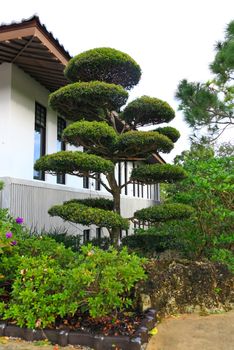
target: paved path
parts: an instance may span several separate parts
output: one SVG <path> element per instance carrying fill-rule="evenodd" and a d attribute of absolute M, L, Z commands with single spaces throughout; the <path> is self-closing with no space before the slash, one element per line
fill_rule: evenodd
<path fill-rule="evenodd" d="M 179 317 L 170 317 L 163 320 L 162 323 L 157 326 L 158 332 L 155 336 L 152 337 L 147 347 L 147 350 L 234 350 L 234 311 L 220 314 L 205 316 L 201 316 L 193 314 L 191 315 L 182 315 Z"/>

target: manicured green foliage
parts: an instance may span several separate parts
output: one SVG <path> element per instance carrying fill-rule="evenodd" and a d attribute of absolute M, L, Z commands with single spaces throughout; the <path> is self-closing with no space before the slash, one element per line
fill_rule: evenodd
<path fill-rule="evenodd" d="M 0 190 L 2 190 L 4 186 L 4 184 L 1 180 L 0 182 Z"/>
<path fill-rule="evenodd" d="M 128 104 L 121 115 L 121 116 L 126 122 L 134 127 L 159 124 L 164 122 L 169 123 L 175 116 L 174 110 L 170 106 L 169 104 L 161 100 L 147 96 L 143 96 L 133 101 Z"/>
<path fill-rule="evenodd" d="M 78 203 L 94 208 L 98 208 L 106 210 L 110 210 L 110 211 L 114 209 L 114 204 L 113 200 L 108 199 L 104 198 L 96 197 L 98 198 L 92 198 L 78 199 L 74 199 L 66 202 L 63 204 L 74 203 Z"/>
<path fill-rule="evenodd" d="M 166 127 L 161 127 L 154 130 L 154 131 L 166 136 L 174 143 L 180 138 L 180 134 L 178 130 L 172 127 L 168 126 Z"/>
<path fill-rule="evenodd" d="M 129 94 L 119 85 L 105 83 L 103 82 L 93 81 L 91 82 L 83 82 L 71 84 L 61 88 L 50 95 L 49 103 L 51 107 L 62 115 L 69 118 L 71 120 L 77 121 L 85 118 L 87 120 L 103 119 L 102 115 L 107 110 L 115 110 L 119 111 L 120 107 L 126 103 Z"/>
<path fill-rule="evenodd" d="M 171 121 L 175 115 L 173 109 L 165 102 L 156 98 L 143 96 L 128 104 L 121 114 L 120 108 L 126 104 L 128 96 L 126 89 L 130 89 L 139 82 L 141 71 L 139 65 L 129 56 L 117 50 L 108 48 L 99 48 L 84 52 L 74 57 L 68 64 L 65 70 L 66 77 L 73 83 L 61 88 L 50 95 L 50 106 L 64 117 L 73 122 L 64 130 L 63 137 L 64 141 L 76 146 L 82 146 L 85 153 L 65 151 L 43 157 L 35 163 L 35 169 L 52 174 L 67 174 L 95 179 L 113 196 L 113 212 L 106 208 L 99 207 L 87 202 L 74 200 L 61 206 L 55 206 L 48 212 L 52 215 L 57 215 L 66 220 L 85 225 L 95 224 L 108 229 L 113 245 L 118 246 L 121 228 L 126 229 L 129 225 L 129 219 L 121 218 L 121 189 L 125 186 L 116 179 L 115 165 L 119 162 L 138 161 L 143 159 L 149 163 L 155 162 L 156 157 L 151 155 L 160 152 L 169 153 L 174 146 L 173 144 L 180 135 L 174 128 L 159 128 L 159 132 L 151 131 L 138 131 L 137 127 L 158 124 Z M 162 165 L 162 169 L 152 166 L 141 167 L 134 170 L 132 175 L 128 176 L 128 183 L 136 181 L 153 184 L 163 181 L 170 182 L 184 178 L 185 173 L 177 167 Z"/>
<path fill-rule="evenodd" d="M 151 152 L 161 152 L 168 153 L 172 150 L 174 146 L 172 142 L 169 138 L 165 136 L 155 132 L 139 131 L 129 131 L 119 136 L 118 140 L 116 144 L 116 153 L 120 155 L 132 156 L 136 156 L 148 154 Z"/>
<path fill-rule="evenodd" d="M 167 203 L 166 204 L 156 205 L 136 211 L 133 216 L 138 219 L 140 221 L 153 223 L 157 222 L 161 222 L 171 220 L 177 220 L 187 218 L 191 216 L 194 212 L 193 207 L 192 209 L 189 205 L 173 203 L 174 204 Z"/>
<path fill-rule="evenodd" d="M 53 174 L 60 173 L 65 173 L 73 175 L 77 175 L 91 173 L 107 173 L 114 170 L 114 164 L 110 161 L 102 158 L 98 156 L 77 151 L 61 151 L 54 154 L 47 155 L 42 157 L 36 161 L 34 168 L 38 170 L 46 171 Z"/>
<path fill-rule="evenodd" d="M 158 183 L 162 182 L 169 183 L 182 180 L 182 179 L 186 178 L 186 173 L 184 169 L 182 167 L 169 164 L 146 164 L 132 170 L 131 179 L 134 180 L 148 184 L 154 183 Z"/>
<path fill-rule="evenodd" d="M 128 229 L 129 225 L 128 220 L 123 218 L 117 213 L 112 211 L 96 208 L 88 207 L 87 205 L 81 204 L 77 202 L 72 202 L 70 203 L 66 203 L 62 205 L 55 205 L 49 209 L 49 214 L 52 216 L 60 216 L 64 220 L 70 221 L 76 223 L 81 223 L 79 224 L 90 226 L 88 225 L 94 224 L 100 227 L 106 227 L 110 229 L 114 227 L 119 227 L 123 229 Z"/>
<path fill-rule="evenodd" d="M 87 150 L 87 148 L 97 150 L 100 152 L 107 153 L 108 149 L 112 149 L 117 139 L 117 134 L 112 127 L 105 122 L 96 121 L 90 122 L 84 120 L 77 122 L 73 123 L 66 128 L 63 134 L 63 139 L 73 145 L 78 146 L 84 146 Z"/>
<path fill-rule="evenodd" d="M 65 75 L 71 82 L 82 81 L 88 82 L 97 80 L 120 85 L 127 89 L 130 89 L 139 82 L 141 75 L 141 70 L 139 65 L 128 55 L 120 51 L 110 48 L 96 48 L 82 53 L 72 58 L 65 69 Z"/>

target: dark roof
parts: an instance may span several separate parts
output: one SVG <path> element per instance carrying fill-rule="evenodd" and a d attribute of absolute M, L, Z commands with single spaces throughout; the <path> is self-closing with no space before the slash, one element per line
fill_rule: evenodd
<path fill-rule="evenodd" d="M 34 16 L 18 23 L 4 24 L 0 25 L 0 64 L 4 62 L 14 63 L 39 82 L 50 91 L 54 91 L 60 87 L 66 85 L 68 82 L 63 73 L 65 67 L 71 56 L 53 35 L 46 28 L 40 21 L 38 16 Z"/>

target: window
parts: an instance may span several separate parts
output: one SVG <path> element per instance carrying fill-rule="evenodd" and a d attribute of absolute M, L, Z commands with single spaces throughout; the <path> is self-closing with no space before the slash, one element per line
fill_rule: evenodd
<path fill-rule="evenodd" d="M 36 102 L 35 107 L 35 119 L 34 140 L 34 163 L 41 157 L 46 154 L 45 153 L 46 129 L 46 108 Z M 42 171 L 38 171 L 34 170 L 34 179 L 41 180 L 45 180 L 45 173 Z"/>
<path fill-rule="evenodd" d="M 147 185 L 146 189 L 147 187 L 147 199 L 149 199 L 150 198 L 149 193 L 149 189 L 150 185 L 147 184 L 146 187 Z"/>
<path fill-rule="evenodd" d="M 97 239 L 101 239 L 102 234 L 101 229 L 99 226 L 97 229 L 96 227 L 96 237 Z"/>
<path fill-rule="evenodd" d="M 136 194 L 136 183 L 137 182 L 133 181 L 133 195 L 135 198 Z M 134 161 L 132 165 L 133 169 L 135 169 L 135 163 Z"/>
<path fill-rule="evenodd" d="M 126 160 L 124 163 L 124 174 L 125 188 L 125 195 L 129 194 L 128 193 L 128 188 L 127 184 L 128 178 L 128 168 Z"/>
<path fill-rule="evenodd" d="M 121 186 L 122 184 L 122 179 L 121 166 L 121 162 L 119 162 L 118 165 L 118 185 Z M 121 190 L 120 194 L 122 192 L 122 188 Z"/>
<path fill-rule="evenodd" d="M 57 120 L 57 151 L 62 151 L 66 150 L 66 146 L 64 141 L 62 139 L 62 135 L 63 131 L 66 127 L 66 121 L 60 117 L 58 117 Z M 60 184 L 65 184 L 65 174 L 58 174 L 57 177 L 57 183 Z"/>
<path fill-rule="evenodd" d="M 83 188 L 89 189 L 89 177 L 88 176 L 84 176 L 83 179 Z"/>
<path fill-rule="evenodd" d="M 96 190 L 100 191 L 101 189 L 101 181 L 100 183 L 101 177 L 99 173 L 96 173 L 95 186 L 95 190 Z"/>
<path fill-rule="evenodd" d="M 83 230 L 83 243 L 85 243 L 89 241 L 90 239 L 90 229 L 85 229 L 87 230 Z"/>

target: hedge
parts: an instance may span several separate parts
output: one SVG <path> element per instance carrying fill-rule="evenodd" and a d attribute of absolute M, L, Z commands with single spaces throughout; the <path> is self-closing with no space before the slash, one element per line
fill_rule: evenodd
<path fill-rule="evenodd" d="M 94 208 L 98 208 L 112 211 L 114 208 L 114 204 L 113 200 L 99 197 L 100 198 L 91 198 L 77 199 L 73 199 L 69 201 L 64 202 L 64 204 L 73 203 L 78 203 Z"/>

